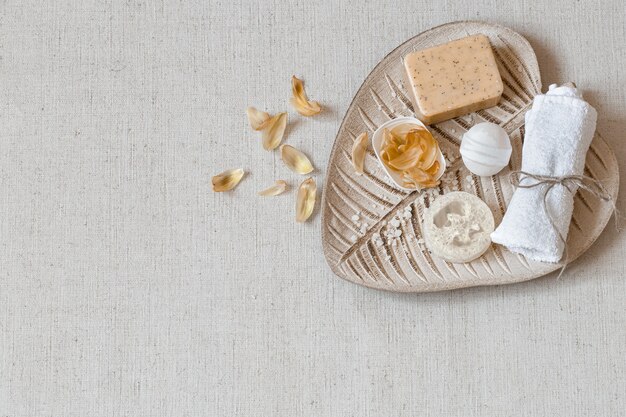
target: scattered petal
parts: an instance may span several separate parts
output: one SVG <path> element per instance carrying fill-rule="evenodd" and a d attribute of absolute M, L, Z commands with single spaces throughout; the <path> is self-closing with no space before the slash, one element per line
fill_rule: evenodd
<path fill-rule="evenodd" d="M 315 181 L 313 178 L 308 178 L 302 182 L 298 190 L 296 204 L 296 222 L 305 222 L 311 215 L 315 205 L 317 189 Z"/>
<path fill-rule="evenodd" d="M 262 133 L 263 148 L 267 150 L 272 150 L 278 147 L 282 141 L 286 127 L 287 121 L 287 112 L 283 112 L 275 115 L 265 122 Z"/>
<path fill-rule="evenodd" d="M 364 173 L 364 163 L 367 149 L 369 142 L 369 138 L 367 132 L 362 132 L 355 140 L 352 149 L 352 164 L 354 168 L 356 173 L 360 175 Z"/>
<path fill-rule="evenodd" d="M 309 101 L 305 91 L 303 81 L 292 75 L 292 92 L 293 96 L 290 101 L 293 106 L 297 112 L 304 116 L 312 116 L 317 114 L 322 111 L 322 107 L 318 102 L 314 101 Z"/>
<path fill-rule="evenodd" d="M 293 147 L 289 145 L 282 145 L 280 149 L 281 151 L 281 158 L 288 167 L 295 172 L 303 175 L 312 172 L 314 169 L 313 165 L 305 154 Z"/>
<path fill-rule="evenodd" d="M 253 129 L 258 131 L 264 129 L 265 125 L 270 119 L 270 115 L 266 112 L 258 110 L 253 107 L 247 107 L 247 114 L 249 122 L 252 128 Z"/>
<path fill-rule="evenodd" d="M 232 169 L 223 172 L 213 177 L 212 178 L 212 188 L 214 192 L 223 192 L 231 190 L 237 186 L 240 181 L 243 177 L 245 172 L 241 169 Z"/>
<path fill-rule="evenodd" d="M 264 190 L 259 192 L 258 195 L 263 196 L 274 196 L 278 195 L 282 193 L 287 189 L 287 185 L 286 181 L 282 180 L 276 180 L 275 184 Z"/>

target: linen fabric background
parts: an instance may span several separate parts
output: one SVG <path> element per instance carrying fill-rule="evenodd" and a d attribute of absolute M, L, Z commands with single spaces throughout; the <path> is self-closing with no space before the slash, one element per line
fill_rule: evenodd
<path fill-rule="evenodd" d="M 366 289 L 335 278 L 326 265 L 321 251 L 319 210 L 307 225 L 294 223 L 294 189 L 302 179 L 282 166 L 278 153 L 262 151 L 259 135 L 249 129 L 244 110 L 249 104 L 273 112 L 290 110 L 287 142 L 307 152 L 316 166 L 315 179 L 321 186 L 328 156 L 342 117 L 359 85 L 376 63 L 401 42 L 430 27 L 454 20 L 476 19 L 508 25 L 528 38 L 538 55 L 545 90 L 551 82 L 575 81 L 599 112 L 598 130 L 614 148 L 622 168 L 626 159 L 626 16 L 623 1 L 375 1 L 126 1 L 92 0 L 56 1 L 0 1 L 0 416 L 519 416 L 620 415 L 626 407 L 626 282 L 624 278 L 626 236 L 608 227 L 593 247 L 556 281 L 555 275 L 516 285 L 417 295 L 401 295 Z M 308 119 L 297 116 L 288 104 L 291 74 L 304 78 L 309 96 L 327 106 L 322 116 Z M 250 172 L 234 193 L 212 194 L 210 176 L 237 166 Z M 292 192 L 269 200 L 255 194 L 278 179 L 289 180 Z"/>

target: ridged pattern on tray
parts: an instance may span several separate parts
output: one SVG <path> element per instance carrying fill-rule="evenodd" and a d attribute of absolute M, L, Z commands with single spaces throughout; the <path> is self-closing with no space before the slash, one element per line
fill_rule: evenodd
<path fill-rule="evenodd" d="M 406 192 L 395 188 L 379 166 L 371 149 L 366 158 L 364 175 L 356 176 L 350 162 L 350 151 L 354 140 L 359 133 L 367 131 L 371 134 L 382 123 L 396 117 L 413 115 L 413 109 L 402 82 L 402 57 L 411 52 L 477 33 L 489 36 L 504 84 L 504 92 L 499 106 L 430 126 L 449 162 L 446 178 L 436 192 L 442 195 L 445 191 L 460 190 L 475 194 L 489 204 L 499 225 L 514 190 L 508 180 L 508 173 L 520 167 L 524 128 L 524 115 L 536 94 L 541 92 L 540 74 L 535 54 L 528 42 L 520 35 L 507 28 L 478 22 L 456 22 L 433 28 L 409 40 L 394 50 L 377 65 L 361 86 L 348 110 L 341 126 L 330 157 L 322 205 L 322 235 L 324 252 L 329 265 L 339 277 L 370 287 L 401 292 L 423 292 L 482 285 L 491 285 L 529 280 L 556 270 L 559 266 L 531 261 L 494 244 L 481 258 L 469 263 L 453 264 L 432 256 L 423 244 L 421 227 L 424 210 L 429 204 L 428 193 Z M 504 127 L 511 136 L 513 147 L 511 162 L 498 176 L 478 178 L 467 171 L 460 159 L 459 144 L 462 136 L 472 125 L 484 121 L 494 122 Z M 582 190 L 575 195 L 575 207 L 568 240 L 569 258 L 574 259 L 584 252 L 601 233 L 611 215 L 610 208 Z M 619 178 L 615 156 L 603 139 L 596 135 L 587 156 L 586 174 L 602 180 L 612 194 L 616 196 Z M 403 212 L 407 205 L 413 206 L 412 214 L 400 227 L 402 234 L 397 245 L 377 245 L 373 235 L 380 232 L 386 222 Z M 370 226 L 363 234 L 352 219 L 359 212 L 360 220 Z"/>

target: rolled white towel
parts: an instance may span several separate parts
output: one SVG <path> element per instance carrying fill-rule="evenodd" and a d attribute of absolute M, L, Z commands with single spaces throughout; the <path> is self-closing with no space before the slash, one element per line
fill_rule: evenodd
<path fill-rule="evenodd" d="M 532 107 L 525 116 L 526 126 L 526 133 L 523 146 L 521 171 L 531 174 L 553 177 L 583 174 L 585 157 L 595 132 L 597 115 L 596 110 L 584 100 L 576 88 L 567 86 L 558 87 L 553 83 L 545 95 L 539 95 L 534 98 Z M 536 261 L 558 263 L 563 255 L 564 245 L 559 234 L 566 240 L 572 214 L 575 189 L 570 188 L 571 192 L 563 186 L 557 184 L 547 195 L 547 210 L 551 213 L 552 225 L 544 207 L 544 194 L 546 183 L 532 188 L 518 188 L 514 193 L 508 208 L 501 223 L 491 235 L 492 241 Z M 534 179 L 524 178 L 520 183 L 525 185 L 533 183 Z"/>

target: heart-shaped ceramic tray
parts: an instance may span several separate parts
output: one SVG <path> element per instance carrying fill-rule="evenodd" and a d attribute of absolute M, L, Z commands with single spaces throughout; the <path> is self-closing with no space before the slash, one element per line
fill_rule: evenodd
<path fill-rule="evenodd" d="M 322 237 L 325 256 L 331 268 L 339 277 L 365 286 L 397 292 L 417 292 L 434 291 L 482 285 L 495 285 L 529 280 L 559 269 L 558 265 L 535 262 L 495 244 L 481 257 L 469 263 L 455 264 L 436 258 L 424 247 L 421 226 L 424 209 L 429 207 L 429 193 L 403 191 L 395 187 L 379 165 L 371 149 L 366 157 L 365 174 L 357 177 L 352 168 L 350 154 L 355 137 L 366 130 L 371 136 L 376 127 L 393 118 L 413 115 L 413 109 L 402 84 L 403 58 L 408 53 L 470 35 L 481 33 L 489 36 L 504 84 L 504 91 L 499 106 L 430 126 L 449 162 L 446 175 L 436 193 L 460 190 L 477 195 L 491 207 L 497 225 L 501 220 L 514 190 L 508 180 L 508 173 L 520 167 L 524 128 L 524 114 L 529 108 L 534 96 L 541 93 L 541 81 L 537 59 L 529 43 L 519 34 L 505 27 L 479 22 L 455 22 L 436 27 L 420 34 L 399 46 L 383 59 L 368 76 L 356 94 L 341 125 L 329 161 L 322 202 Z M 477 177 L 468 172 L 460 159 L 459 146 L 462 135 L 473 125 L 484 121 L 500 124 L 511 136 L 513 152 L 509 166 L 494 177 Z M 567 242 L 570 261 L 577 258 L 598 238 L 612 214 L 609 206 L 581 189 L 575 196 L 574 212 Z M 600 136 L 596 135 L 587 154 L 585 174 L 602 181 L 612 195 L 616 198 L 619 179 L 618 168 L 614 153 Z M 412 216 L 401 225 L 402 235 L 398 245 L 377 245 L 373 236 L 408 205 L 412 205 Z M 369 225 L 363 234 L 352 219 L 359 212 L 360 221 Z"/>

